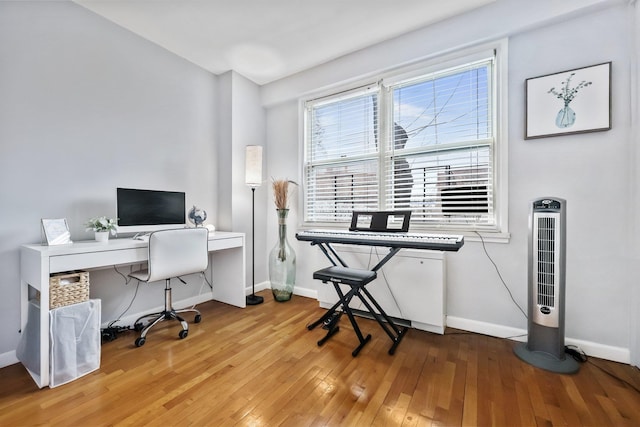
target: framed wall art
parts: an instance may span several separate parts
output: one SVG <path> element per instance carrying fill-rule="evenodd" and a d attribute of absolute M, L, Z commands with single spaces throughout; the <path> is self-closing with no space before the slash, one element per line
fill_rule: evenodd
<path fill-rule="evenodd" d="M 525 83 L 526 99 L 525 139 L 530 139 L 598 131 L 611 130 L 611 62 L 595 65 L 527 79 Z"/>

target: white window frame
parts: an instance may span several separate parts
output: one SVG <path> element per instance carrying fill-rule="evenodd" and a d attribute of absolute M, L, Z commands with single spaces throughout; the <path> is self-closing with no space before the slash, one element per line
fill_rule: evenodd
<path fill-rule="evenodd" d="M 379 102 L 380 108 L 378 112 L 380 119 L 379 131 L 381 147 L 390 133 L 387 128 L 390 112 L 383 109 L 390 103 L 382 98 L 388 96 L 386 87 L 393 84 L 466 63 L 472 62 L 490 50 L 495 51 L 493 88 L 494 108 L 494 121 L 493 180 L 495 225 L 484 227 L 467 227 L 453 226 L 444 223 L 435 225 L 411 224 L 411 230 L 425 232 L 452 232 L 461 233 L 476 239 L 479 232 L 487 242 L 505 242 L 509 240 L 508 219 L 508 143 L 507 139 L 508 123 L 508 110 L 507 106 L 508 90 L 508 76 L 507 72 L 508 56 L 508 39 L 502 39 L 447 54 L 439 55 L 410 65 L 392 69 L 377 76 L 377 81 L 384 84 L 379 93 Z M 300 182 L 304 183 L 305 164 L 308 134 L 306 107 L 307 102 L 319 99 L 327 100 L 339 98 L 343 94 L 371 86 L 372 78 L 347 85 L 335 86 L 331 89 L 315 93 L 300 100 L 301 134 Z M 299 188 L 303 193 L 299 199 L 302 223 L 302 228 L 314 228 L 343 226 L 343 222 L 306 222 L 304 184 Z M 380 150 L 380 163 L 382 168 L 384 150 Z M 383 186 L 382 175 L 380 185 Z"/>

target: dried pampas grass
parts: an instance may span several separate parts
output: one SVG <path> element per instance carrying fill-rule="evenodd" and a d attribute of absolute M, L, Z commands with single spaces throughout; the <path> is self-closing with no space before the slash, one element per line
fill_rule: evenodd
<path fill-rule="evenodd" d="M 273 180 L 272 186 L 273 186 L 274 197 L 274 201 L 277 209 L 288 209 L 289 185 L 290 184 L 298 185 L 293 181 L 285 179 L 281 179 L 279 180 Z"/>

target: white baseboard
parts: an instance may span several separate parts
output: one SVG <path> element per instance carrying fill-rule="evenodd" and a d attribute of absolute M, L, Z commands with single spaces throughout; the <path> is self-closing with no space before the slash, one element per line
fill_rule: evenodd
<path fill-rule="evenodd" d="M 318 294 L 317 290 L 303 287 L 295 286 L 293 291 L 294 295 L 297 295 L 305 297 L 312 298 L 318 300 Z M 256 292 L 268 289 L 270 289 L 270 282 L 267 281 L 256 284 L 255 287 Z M 251 294 L 252 290 L 249 286 L 244 290 L 247 295 Z"/>
<path fill-rule="evenodd" d="M 270 283 L 267 281 L 255 284 L 255 291 L 258 292 L 270 288 Z M 252 286 L 251 288 L 250 286 L 245 288 L 245 294 L 249 296 L 252 292 Z"/>
<path fill-rule="evenodd" d="M 310 298 L 317 300 L 318 300 L 318 291 L 314 289 L 300 287 L 296 286 L 294 289 L 294 295 L 297 295 Z"/>
<path fill-rule="evenodd" d="M 527 341 L 527 330 L 472 320 L 451 316 L 447 316 L 447 326 L 453 328 L 486 335 L 502 338 L 506 338 L 521 342 Z M 578 347 L 589 356 L 600 358 L 626 364 L 630 364 L 630 350 L 626 348 L 610 346 L 593 342 L 575 339 L 569 337 L 565 337 L 565 345 L 573 345 Z"/>
<path fill-rule="evenodd" d="M 489 323 L 451 316 L 446 316 L 446 323 L 447 327 L 481 334 L 501 338 L 508 338 L 513 340 L 522 342 L 526 341 L 527 330 Z"/>
<path fill-rule="evenodd" d="M 16 351 L 14 350 L 1 354 L 0 355 L 0 368 L 3 368 L 14 364 L 19 363 L 19 361 L 16 356 Z"/>

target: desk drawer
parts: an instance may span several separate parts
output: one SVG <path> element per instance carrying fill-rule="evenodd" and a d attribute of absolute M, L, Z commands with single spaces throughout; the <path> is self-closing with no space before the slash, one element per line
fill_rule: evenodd
<path fill-rule="evenodd" d="M 225 249 L 241 247 L 243 246 L 243 237 L 232 237 L 230 238 L 220 239 L 220 238 L 213 240 L 208 240 L 208 249 L 210 252 Z"/>
<path fill-rule="evenodd" d="M 50 273 L 62 272 L 79 269 L 86 269 L 112 265 L 146 262 L 148 254 L 148 251 L 146 247 L 137 248 L 80 253 L 74 254 L 68 254 L 50 257 Z"/>

